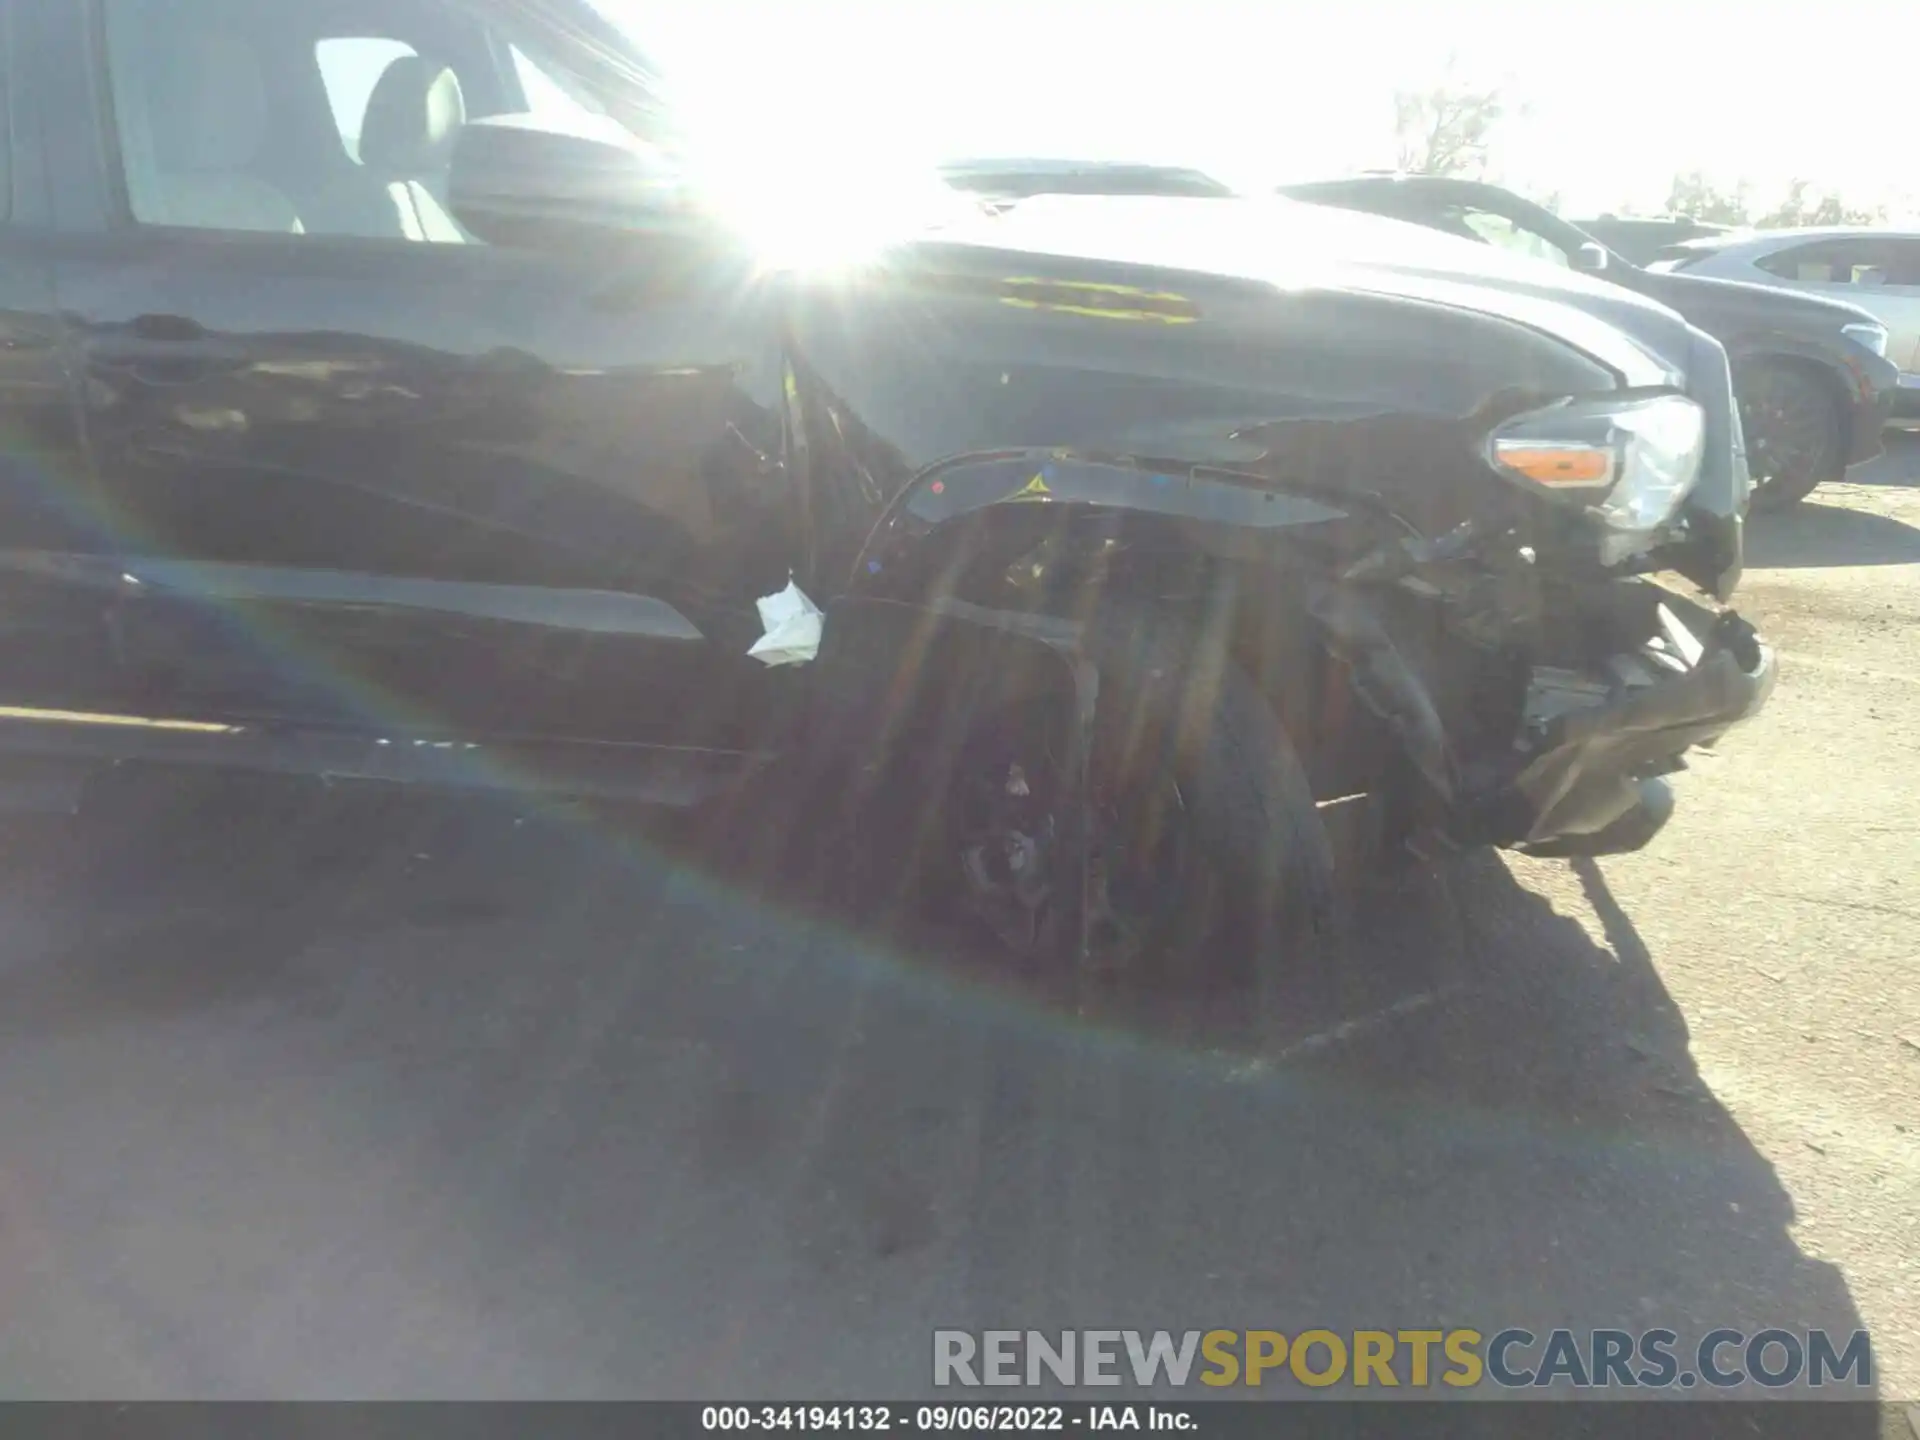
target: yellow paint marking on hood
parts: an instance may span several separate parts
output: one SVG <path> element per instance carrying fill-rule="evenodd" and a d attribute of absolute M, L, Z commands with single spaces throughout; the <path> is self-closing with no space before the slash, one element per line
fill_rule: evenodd
<path fill-rule="evenodd" d="M 1000 283 L 1005 289 L 1016 293 L 1002 293 L 1001 302 L 1016 307 L 1108 319 L 1169 324 L 1192 323 L 1199 319 L 1199 307 L 1189 298 L 1179 294 L 1114 283 L 1051 280 L 1040 277 L 1005 277 Z"/>
<path fill-rule="evenodd" d="M 217 734 L 239 733 L 244 727 L 214 722 L 21 707 L 0 706 L 0 720 L 20 720 L 43 723 L 143 728 L 192 733 Z"/>
<path fill-rule="evenodd" d="M 1006 277 L 1004 283 L 1010 285 L 1040 287 L 1122 295 L 1141 299 L 1189 304 L 1188 298 L 1175 292 L 1152 291 L 1140 287 L 1113 283 L 1056 280 L 1035 276 Z"/>

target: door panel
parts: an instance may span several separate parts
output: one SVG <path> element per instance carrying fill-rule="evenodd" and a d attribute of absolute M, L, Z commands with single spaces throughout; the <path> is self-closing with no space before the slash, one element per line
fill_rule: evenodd
<path fill-rule="evenodd" d="M 120 203 L 74 218 L 58 266 L 59 303 L 71 320 L 71 365 L 84 378 L 90 459 L 100 521 L 86 548 L 121 563 L 152 598 L 129 643 L 153 683 L 207 704 L 442 729 L 486 728 L 709 744 L 744 743 L 772 682 L 743 652 L 755 634 L 752 599 L 781 585 L 798 556 L 783 466 L 775 298 L 747 286 L 727 256 L 670 239 L 551 257 L 464 243 L 135 223 Z M 274 84 L 266 128 L 289 133 L 317 114 L 326 130 L 303 132 L 314 147 L 343 145 L 312 54 L 327 8 L 218 7 L 237 25 L 271 9 L 250 43 Z M 165 146 L 154 146 L 156 192 L 264 215 L 261 193 L 306 197 L 321 183 L 274 167 L 304 144 L 281 132 L 239 169 L 182 186 L 164 177 Z M 600 623 L 639 606 L 679 620 L 652 627 Z M 313 67 L 311 105 L 280 104 Z M 376 36 L 381 11 L 333 18 Z M 488 53 L 458 31 L 447 31 L 449 51 Z M 192 16 L 195 0 L 171 0 L 170 13 Z M 498 81 L 467 70 L 472 91 Z M 275 580 L 274 569 L 323 573 Z"/>
<path fill-rule="evenodd" d="M 1890 333 L 1888 356 L 1905 372 L 1911 374 L 1920 373 L 1920 286 L 1886 286 L 1874 295 L 1868 307 L 1888 326 Z"/>
<path fill-rule="evenodd" d="M 65 362 L 62 325 L 54 289 L 54 268 L 63 240 L 50 229 L 45 170 L 40 166 L 41 110 L 47 78 L 16 60 L 36 50 L 46 12 L 0 0 L 0 705 L 89 705 L 111 697 L 116 670 L 111 639 L 97 603 L 19 559 L 46 551 L 88 545 L 97 531 L 98 499 L 84 453 L 79 392 Z"/>
<path fill-rule="evenodd" d="M 721 317 L 698 294 L 650 295 L 645 303 L 595 304 L 596 294 L 634 285 L 634 274 L 486 250 L 138 232 L 76 243 L 62 259 L 59 288 L 88 388 L 92 446 L 127 546 L 207 559 L 436 575 L 442 578 L 618 587 L 651 582 L 723 539 L 734 522 L 709 454 L 738 422 L 764 429 L 743 386 L 769 332 L 744 313 Z"/>
<path fill-rule="evenodd" d="M 1920 299 L 1920 291 L 1884 285 L 1808 281 L 1793 284 L 1792 288 L 1859 307 L 1886 326 L 1889 332 L 1887 357 L 1904 371 L 1916 369 L 1916 353 L 1920 351 L 1920 317 L 1916 317 L 1916 299 Z"/>
<path fill-rule="evenodd" d="M 1889 244 L 1888 267 L 1884 283 L 1869 306 L 1890 327 L 1889 356 L 1908 374 L 1920 373 L 1920 239 L 1897 239 Z"/>
<path fill-rule="evenodd" d="M 61 260 L 61 305 L 75 321 L 74 360 L 84 375 L 100 524 L 92 542 L 139 571 L 138 559 L 310 568 L 369 577 L 359 605 L 345 589 L 291 603 L 220 596 L 220 607 L 267 605 L 278 613 L 258 623 L 307 647 L 338 628 L 315 610 L 385 605 L 382 577 L 653 596 L 678 610 L 744 668 L 741 624 L 756 595 L 778 588 L 792 562 L 768 312 L 694 291 L 609 304 L 607 292 L 637 285 L 628 265 L 603 271 L 474 247 L 395 249 L 286 240 L 131 233 L 71 246 Z M 419 667 L 427 617 L 417 608 L 383 626 L 354 616 L 350 657 L 328 641 L 329 660 L 385 692 Z M 619 649 L 633 667 L 666 666 L 658 714 L 634 722 L 677 731 L 702 668 L 681 640 L 582 632 L 580 650 Z M 413 702 L 449 706 L 448 724 L 478 712 L 502 719 L 486 690 L 518 683 L 481 662 L 507 641 L 496 634 L 470 645 L 475 672 L 431 670 L 432 685 L 405 684 Z M 526 660 L 539 670 L 554 638 L 543 634 Z M 464 635 L 505 622 L 468 615 Z"/>

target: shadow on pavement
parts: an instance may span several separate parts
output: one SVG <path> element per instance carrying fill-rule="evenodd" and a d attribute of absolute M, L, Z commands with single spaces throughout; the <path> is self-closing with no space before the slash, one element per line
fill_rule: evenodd
<path fill-rule="evenodd" d="M 1844 476 L 1847 483 L 1873 486 L 1920 487 L 1920 432 L 1890 429 L 1884 434 L 1885 452 L 1874 460 L 1850 468 Z"/>
<path fill-rule="evenodd" d="M 1809 501 L 1784 512 L 1753 517 L 1746 530 L 1746 561 L 1750 568 L 1797 568 L 1886 565 L 1920 562 L 1920 529 L 1890 516 Z"/>
<path fill-rule="evenodd" d="M 928 1392 L 934 1327 L 1357 1328 L 1671 1328 L 1687 1343 L 1714 1326 L 1860 1328 L 1844 1281 L 1793 1243 L 1791 1199 L 1695 1070 L 1684 1022 L 1598 864 L 1579 871 L 1604 946 L 1486 855 L 1411 875 L 1366 897 L 1340 1013 L 1303 1015 L 1273 1061 L 1233 1038 L 1234 994 L 1209 996 L 1204 1017 L 1150 994 L 1075 1016 L 1043 979 L 997 969 L 951 932 L 858 926 L 767 873 L 768 821 L 741 814 L 730 866 L 578 813 L 520 821 L 497 806 L 213 814 L 178 799 L 51 843 L 15 835 L 0 888 L 0 1294 L 0 1382 L 11 1395 L 909 1397 Z"/>

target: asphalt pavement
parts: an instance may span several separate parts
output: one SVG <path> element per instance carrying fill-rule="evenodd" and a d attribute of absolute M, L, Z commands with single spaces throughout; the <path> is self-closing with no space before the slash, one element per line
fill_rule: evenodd
<path fill-rule="evenodd" d="M 1147 992 L 1076 1009 L 1043 978 L 1014 973 L 943 930 L 874 926 L 705 861 L 683 843 L 590 813 L 290 797 L 221 785 L 136 790 L 78 826 L 8 825 L 0 874 L 0 1393 L 12 1397 L 909 1397 L 927 1392 L 935 1327 L 1302 1328 L 1869 1328 L 1882 1396 L 1920 1396 L 1920 786 L 1920 442 L 1896 440 L 1893 453 L 1789 515 L 1756 521 L 1744 605 L 1785 657 L 1772 708 L 1680 778 L 1680 814 L 1649 852 L 1595 863 L 1472 860 L 1418 872 L 1368 898 L 1339 1007 L 1256 1049 L 1227 1002 Z"/>

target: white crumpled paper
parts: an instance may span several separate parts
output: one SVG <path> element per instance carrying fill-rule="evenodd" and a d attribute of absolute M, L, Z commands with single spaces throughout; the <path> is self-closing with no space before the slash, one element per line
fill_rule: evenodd
<path fill-rule="evenodd" d="M 805 663 L 815 658 L 821 643 L 823 628 L 823 612 L 791 581 L 782 592 L 758 599 L 757 607 L 765 629 L 763 636 L 747 653 L 770 667 Z"/>

